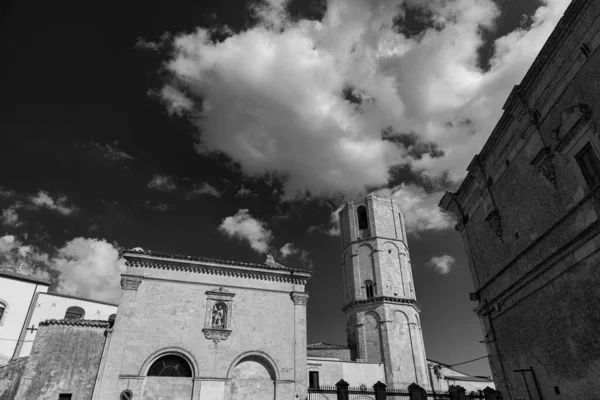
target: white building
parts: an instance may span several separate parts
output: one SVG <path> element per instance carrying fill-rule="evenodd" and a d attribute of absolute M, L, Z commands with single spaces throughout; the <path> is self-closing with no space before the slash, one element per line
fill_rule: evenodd
<path fill-rule="evenodd" d="M 29 355 L 37 332 L 37 328 L 40 322 L 51 319 L 76 319 L 99 320 L 113 320 L 116 318 L 117 308 L 116 304 L 102 302 L 50 292 L 51 293 L 37 293 L 26 316 L 25 323 L 20 333 L 20 339 L 16 348 L 13 358 L 23 357 Z"/>
<path fill-rule="evenodd" d="M 10 359 L 14 357 L 16 348 L 20 342 L 22 333 L 26 327 L 26 320 L 29 310 L 32 305 L 37 294 L 47 292 L 50 282 L 30 276 L 23 275 L 19 273 L 5 270 L 0 270 L 0 365 L 6 365 Z"/>

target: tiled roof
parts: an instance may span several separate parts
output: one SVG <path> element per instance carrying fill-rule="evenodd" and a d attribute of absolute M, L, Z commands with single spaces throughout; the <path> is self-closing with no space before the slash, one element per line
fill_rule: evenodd
<path fill-rule="evenodd" d="M 110 303 L 106 302 L 98 301 L 91 299 L 73 296 L 61 294 L 53 292 L 45 292 L 44 295 L 48 295 L 53 296 L 78 300 L 94 303 L 106 305 L 111 306 L 118 307 L 118 304 Z"/>
<path fill-rule="evenodd" d="M 311 344 L 307 345 L 307 349 L 348 349 L 348 347 L 342 345 L 323 343 L 313 343 L 315 344 Z"/>
<path fill-rule="evenodd" d="M 0 276 L 3 276 L 20 280 L 25 281 L 26 281 L 38 284 L 50 285 L 50 281 L 43 279 L 23 274 L 18 273 L 13 271 L 5 270 L 0 270 Z"/>
<path fill-rule="evenodd" d="M 57 325 L 76 326 L 89 327 L 108 328 L 112 324 L 108 321 L 98 320 L 74 320 L 64 319 L 58 320 L 54 319 L 51 319 L 40 322 L 39 326 Z"/>
<path fill-rule="evenodd" d="M 269 270 L 281 270 L 293 272 L 299 272 L 311 274 L 310 270 L 287 267 L 274 261 L 272 257 L 268 256 L 266 263 L 251 263 L 245 262 L 224 260 L 213 258 L 198 256 L 184 255 L 160 252 L 155 251 L 143 250 L 138 248 L 124 251 L 124 257 L 129 260 L 126 256 L 144 255 L 154 257 L 169 259 L 174 261 L 187 262 L 185 261 L 202 262 L 220 264 L 226 266 L 236 266 Z"/>

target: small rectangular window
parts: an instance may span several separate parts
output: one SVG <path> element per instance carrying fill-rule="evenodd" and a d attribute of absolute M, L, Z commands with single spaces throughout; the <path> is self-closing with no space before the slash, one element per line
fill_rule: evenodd
<path fill-rule="evenodd" d="M 62 393 L 60 394 L 59 395 L 59 400 L 71 400 L 72 398 L 72 394 L 70 393 Z"/>
<path fill-rule="evenodd" d="M 4 305 L 0 304 L 0 320 L 2 320 L 2 317 L 5 309 Z"/>
<path fill-rule="evenodd" d="M 312 388 L 318 388 L 319 386 L 319 372 L 317 371 L 309 371 L 309 387 Z"/>
<path fill-rule="evenodd" d="M 600 183 L 600 162 L 595 152 L 590 143 L 587 143 L 579 153 L 575 156 L 576 160 L 589 187 L 593 188 Z"/>

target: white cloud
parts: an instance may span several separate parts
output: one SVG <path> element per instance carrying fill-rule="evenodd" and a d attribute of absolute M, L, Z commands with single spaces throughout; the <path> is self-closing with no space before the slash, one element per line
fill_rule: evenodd
<path fill-rule="evenodd" d="M 63 195 L 56 198 L 52 198 L 47 192 L 40 190 L 37 195 L 30 197 L 31 202 L 35 207 L 42 208 L 47 208 L 51 210 L 56 211 L 63 215 L 70 215 L 77 209 L 73 206 L 67 206 L 67 197 Z"/>
<path fill-rule="evenodd" d="M 205 195 L 203 194 L 210 195 L 216 197 L 220 197 L 221 193 L 215 188 L 209 184 L 207 183 L 200 184 L 202 185 L 197 184 L 193 186 L 192 190 L 188 193 L 188 197 L 190 197 L 194 195 Z"/>
<path fill-rule="evenodd" d="M 252 248 L 257 252 L 263 254 L 268 252 L 271 240 L 272 240 L 272 233 L 267 227 L 265 223 L 252 217 L 247 209 L 240 209 L 235 215 L 227 217 L 223 220 L 219 228 L 220 231 L 226 234 L 230 237 L 235 237 L 243 240 L 249 243 Z"/>
<path fill-rule="evenodd" d="M 412 183 L 406 184 L 404 183 L 392 189 L 384 189 L 373 192 L 374 195 L 391 198 L 399 205 L 405 220 L 405 225 L 407 232 L 414 233 L 429 230 L 441 230 L 454 226 L 454 221 L 451 216 L 441 210 L 438 205 L 445 192 L 428 193 L 421 187 Z"/>
<path fill-rule="evenodd" d="M 326 234 L 330 236 L 340 236 L 339 213 L 344 206 L 343 204 L 330 213 L 329 222 L 327 226 L 313 226 L 309 227 L 307 231 L 310 233 L 313 232 L 318 232 Z"/>
<path fill-rule="evenodd" d="M 150 188 L 155 189 L 161 191 L 173 191 L 177 189 L 177 186 L 174 181 L 172 177 L 167 175 L 155 174 L 147 185 Z"/>
<path fill-rule="evenodd" d="M 18 203 L 3 210 L 1 216 L 0 214 L 0 219 L 2 223 L 9 226 L 16 227 L 20 226 L 24 223 L 20 219 L 18 214 L 16 210 L 20 207 Z"/>
<path fill-rule="evenodd" d="M 432 268 L 437 272 L 443 275 L 445 275 L 449 273 L 455 261 L 455 258 L 446 254 L 439 257 L 435 256 L 430 259 L 427 263 L 428 266 Z"/>
<path fill-rule="evenodd" d="M 199 149 L 225 152 L 238 162 L 248 176 L 258 176 L 271 170 L 288 176 L 285 188 L 286 199 L 309 190 L 315 196 L 329 196 L 340 192 L 350 197 L 364 191 L 365 185 L 380 186 L 387 184 L 389 166 L 408 165 L 414 172 L 433 179 L 446 175 L 453 181 L 460 181 L 471 158 L 483 145 L 500 114 L 502 105 L 514 84 L 519 82 L 568 4 L 570 0 L 548 0 L 541 3 L 530 29 L 516 31 L 496 41 L 496 54 L 487 73 L 477 67 L 477 50 L 482 43 L 481 27 L 491 27 L 500 11 L 492 0 L 419 1 L 411 0 L 406 2 L 429 10 L 438 29 L 429 29 L 419 36 L 411 38 L 395 31 L 394 20 L 400 13 L 401 0 L 390 0 L 378 2 L 330 0 L 324 20 L 291 22 L 284 17 L 282 0 L 270 0 L 267 6 L 257 10 L 263 21 L 257 25 L 217 43 L 212 41 L 208 30 L 199 28 L 193 33 L 176 36 L 173 40 L 175 49 L 167 66 L 173 80 L 164 85 L 161 95 L 171 113 L 189 114 L 201 133 Z M 435 141 L 445 153 L 444 157 L 416 157 L 403 147 L 381 139 L 382 129 L 390 125 L 395 132 L 415 132 L 420 141 Z M 341 92 L 348 86 L 364 99 L 359 109 L 344 99 Z M 201 107 L 191 99 L 203 98 Z M 467 125 L 456 121 L 471 121 Z"/>
<path fill-rule="evenodd" d="M 236 196 L 243 197 L 255 195 L 251 190 L 246 188 L 242 185 L 236 194 Z"/>
<path fill-rule="evenodd" d="M 298 249 L 291 243 L 287 243 L 281 247 L 280 252 L 283 258 L 286 258 L 294 254 L 295 254 L 299 253 L 299 249 Z"/>
<path fill-rule="evenodd" d="M 120 295 L 120 274 L 125 271 L 125 261 L 119 258 L 118 250 L 104 240 L 92 239 L 79 237 L 67 242 L 62 248 L 58 249 L 57 254 L 51 261 L 52 269 L 59 271 L 57 291 L 61 293 L 110 302 L 117 302 Z"/>
<path fill-rule="evenodd" d="M 287 259 L 293 255 L 297 255 L 305 268 L 313 268 L 313 263 L 309 256 L 308 251 L 299 249 L 291 243 L 286 243 L 279 250 L 283 259 Z"/>

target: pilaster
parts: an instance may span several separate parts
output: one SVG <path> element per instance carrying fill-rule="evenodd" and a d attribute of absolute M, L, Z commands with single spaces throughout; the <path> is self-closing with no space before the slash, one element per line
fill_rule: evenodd
<path fill-rule="evenodd" d="M 295 363 L 294 368 L 295 372 L 294 381 L 294 390 L 296 399 L 305 400 L 308 398 L 307 366 L 306 323 L 306 310 L 309 294 L 305 292 L 292 292 L 291 297 L 294 304 L 294 349 Z"/>

